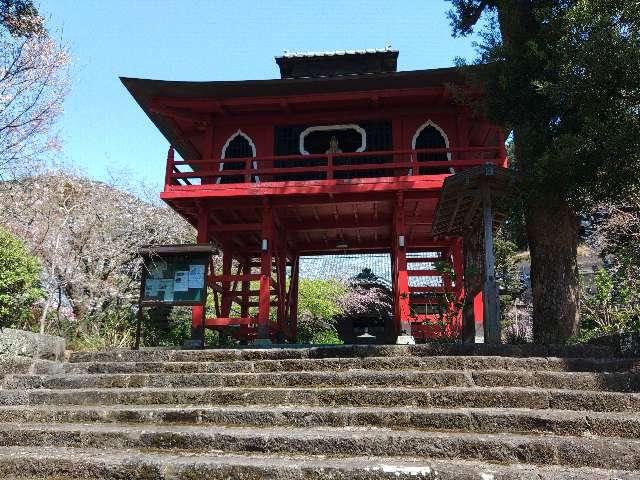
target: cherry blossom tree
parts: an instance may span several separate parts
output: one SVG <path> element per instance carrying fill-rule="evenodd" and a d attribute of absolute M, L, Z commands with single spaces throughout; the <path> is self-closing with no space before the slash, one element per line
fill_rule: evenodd
<path fill-rule="evenodd" d="M 54 130 L 55 123 L 62 112 L 63 101 L 67 93 L 69 84 L 69 55 L 65 47 L 59 45 L 51 36 L 44 26 L 44 22 L 30 0 L 0 0 L 0 180 L 17 178 L 39 166 L 47 159 L 47 155 L 59 148 L 59 141 Z"/>
<path fill-rule="evenodd" d="M 64 172 L 52 172 L 8 183 L 6 190 L 0 193 L 0 222 L 14 234 L 23 239 L 40 260 L 44 271 L 44 285 L 49 294 L 42 308 L 40 331 L 46 331 L 49 312 L 56 311 L 54 318 L 60 319 L 60 312 L 66 308 L 70 316 L 76 319 L 78 330 L 84 332 L 99 325 L 102 320 L 109 316 L 130 315 L 131 307 L 138 295 L 140 262 L 138 252 L 139 247 L 151 244 L 188 243 L 194 241 L 192 228 L 169 208 L 144 200 L 124 189 L 124 185 L 115 186 L 93 181 Z M 137 186 L 136 193 L 144 195 L 144 190 Z"/>

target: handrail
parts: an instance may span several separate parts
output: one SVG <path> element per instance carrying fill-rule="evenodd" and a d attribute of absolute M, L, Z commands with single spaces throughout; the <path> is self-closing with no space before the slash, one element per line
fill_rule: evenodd
<path fill-rule="evenodd" d="M 238 184 L 262 181 L 289 181 L 301 180 L 293 175 L 305 174 L 317 180 L 344 178 L 344 172 L 351 172 L 357 178 L 357 172 L 370 171 L 377 171 L 380 177 L 422 175 L 440 175 L 444 173 L 415 173 L 427 168 L 448 169 L 471 167 L 489 162 L 501 165 L 505 163 L 506 152 L 502 146 L 489 146 L 487 147 L 467 147 L 391 150 L 360 152 L 316 154 L 302 155 L 274 155 L 259 157 L 226 158 L 187 160 L 175 160 L 172 146 L 168 152 L 165 182 L 165 191 L 174 187 L 196 186 L 200 184 Z M 447 154 L 448 160 L 420 160 L 420 155 Z M 320 164 L 301 166 L 287 166 L 289 162 L 301 161 L 308 162 L 313 160 Z M 243 165 L 238 168 L 224 168 L 224 164 Z M 187 166 L 191 171 L 182 171 L 177 166 Z M 348 159 L 359 163 L 343 163 L 339 161 Z M 490 158 L 477 154 L 491 154 Z M 380 161 L 381 157 L 389 161 Z M 235 181 L 234 177 L 243 179 Z M 280 166 L 274 166 L 276 161 Z M 367 163 L 368 158 L 373 160 Z M 282 178 L 288 176 L 292 178 Z"/>
<path fill-rule="evenodd" d="M 337 153 L 331 154 L 334 158 L 342 158 L 363 157 L 393 155 L 422 154 L 455 153 L 501 152 L 500 146 L 489 146 L 487 147 L 468 147 L 446 148 L 421 149 L 391 150 Z M 304 155 L 300 154 L 290 155 L 228 158 L 212 159 L 203 159 L 174 161 L 175 165 L 193 165 L 213 163 L 217 164 L 222 163 L 236 163 L 250 161 L 286 161 L 322 159 L 326 159 L 330 154 L 326 154 L 312 154 Z"/>

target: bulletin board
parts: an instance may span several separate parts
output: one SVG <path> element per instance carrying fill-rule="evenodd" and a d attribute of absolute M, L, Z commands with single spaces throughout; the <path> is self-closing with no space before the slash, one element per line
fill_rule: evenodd
<path fill-rule="evenodd" d="M 141 291 L 141 305 L 203 305 L 206 300 L 206 279 L 211 256 L 211 251 L 189 251 L 185 248 L 173 250 L 165 247 L 149 251 L 145 251 L 142 255 L 143 261 L 143 269 Z"/>

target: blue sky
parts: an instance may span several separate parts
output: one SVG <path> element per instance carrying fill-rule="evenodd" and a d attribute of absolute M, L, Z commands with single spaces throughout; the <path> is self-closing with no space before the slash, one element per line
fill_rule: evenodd
<path fill-rule="evenodd" d="M 280 0 L 276 1 L 162 0 L 41 0 L 40 8 L 53 34 L 69 45 L 72 59 L 72 87 L 59 125 L 63 146 L 61 161 L 74 165 L 83 173 L 97 179 L 106 180 L 111 172 L 128 172 L 135 181 L 147 182 L 159 192 L 162 187 L 167 143 L 129 95 L 117 77 L 124 76 L 176 80 L 231 80 L 275 78 L 279 75 L 273 57 L 287 51 L 314 51 L 392 47 L 399 50 L 399 71 L 450 66 L 456 56 L 473 58 L 472 39 L 452 39 L 446 12 L 450 4 L 442 0 L 405 1 L 359 0 Z"/>

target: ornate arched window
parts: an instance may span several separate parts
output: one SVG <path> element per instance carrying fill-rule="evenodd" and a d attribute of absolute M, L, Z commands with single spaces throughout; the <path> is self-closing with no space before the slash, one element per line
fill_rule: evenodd
<path fill-rule="evenodd" d="M 418 128 L 412 140 L 412 149 L 440 149 L 449 148 L 449 141 L 447 136 L 443 130 L 435 123 L 429 120 Z M 439 152 L 435 153 L 419 153 L 417 159 L 418 162 L 432 161 L 441 161 L 445 162 L 451 160 L 451 154 L 447 152 Z M 453 173 L 453 169 L 446 167 L 442 168 L 434 167 L 420 167 L 417 173 L 421 175 L 432 174 L 440 174 Z"/>
<path fill-rule="evenodd" d="M 243 158 L 256 157 L 256 152 L 255 145 L 250 137 L 239 129 L 226 142 L 222 149 L 221 159 Z M 225 161 L 219 167 L 220 171 L 241 170 L 244 168 L 244 162 Z M 245 180 L 243 175 L 232 175 L 219 177 L 218 183 L 241 183 Z M 253 168 L 257 167 L 254 160 L 251 164 Z M 256 177 L 252 177 L 252 181 L 257 181 Z"/>

